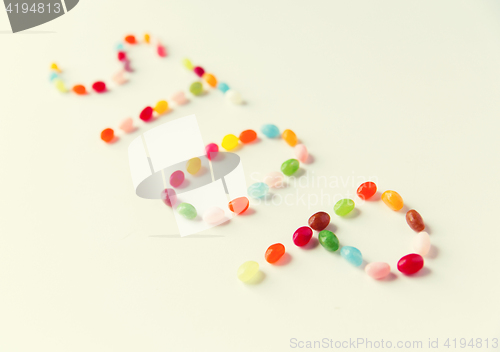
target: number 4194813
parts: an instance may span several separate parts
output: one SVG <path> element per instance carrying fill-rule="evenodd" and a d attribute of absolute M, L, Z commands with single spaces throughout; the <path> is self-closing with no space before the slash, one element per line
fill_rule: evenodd
<path fill-rule="evenodd" d="M 458 348 L 487 348 L 491 347 L 496 348 L 499 346 L 497 338 L 487 339 L 478 338 L 474 339 L 475 338 L 468 339 L 462 338 L 458 339 L 456 338 L 452 339 L 448 338 L 443 345 L 449 349 L 450 347 L 455 349 Z"/>
<path fill-rule="evenodd" d="M 52 8 L 50 3 L 46 4 L 42 3 L 33 3 L 31 7 L 26 3 L 22 3 L 21 5 L 17 3 L 13 5 L 9 3 L 6 8 L 6 10 L 9 14 L 13 12 L 16 13 L 26 13 L 30 12 L 35 13 L 45 13 L 43 12 L 51 13 L 51 11 L 54 13 L 59 13 L 61 10 L 61 3 L 53 3 Z"/>

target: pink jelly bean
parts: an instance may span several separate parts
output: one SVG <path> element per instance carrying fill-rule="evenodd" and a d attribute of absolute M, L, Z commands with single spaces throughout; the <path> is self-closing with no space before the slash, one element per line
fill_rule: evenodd
<path fill-rule="evenodd" d="M 280 172 L 275 172 L 277 171 L 269 173 L 265 176 L 264 181 L 269 187 L 274 188 L 278 188 L 282 187 L 284 178 L 283 174 Z"/>
<path fill-rule="evenodd" d="M 121 70 L 119 71 L 113 75 L 112 79 L 116 84 L 121 85 L 127 82 L 127 80 L 124 76 L 124 72 L 125 71 Z"/>
<path fill-rule="evenodd" d="M 312 229 L 308 226 L 304 226 L 299 228 L 294 232 L 293 236 L 293 240 L 294 244 L 301 247 L 301 246 L 305 246 L 311 240 L 313 233 Z"/>
<path fill-rule="evenodd" d="M 170 177 L 170 184 L 175 188 L 179 187 L 183 182 L 185 178 L 183 171 L 178 170 L 174 172 L 173 172 Z"/>
<path fill-rule="evenodd" d="M 202 77 L 205 72 L 205 70 L 201 67 L 198 66 L 193 69 L 194 73 L 200 77 Z"/>
<path fill-rule="evenodd" d="M 294 151 L 297 158 L 300 162 L 304 163 L 307 161 L 308 157 L 308 152 L 306 147 L 302 144 L 298 144 L 294 147 Z"/>
<path fill-rule="evenodd" d="M 165 47 L 161 44 L 159 44 L 157 48 L 157 52 L 160 57 L 165 57 L 167 56 L 167 52 Z"/>
<path fill-rule="evenodd" d="M 375 279 L 382 279 L 386 277 L 390 272 L 390 265 L 384 262 L 375 262 L 368 264 L 365 268 L 365 272 L 371 277 Z"/>
<path fill-rule="evenodd" d="M 122 130 L 126 133 L 130 133 L 135 131 L 135 127 L 133 125 L 133 119 L 129 117 L 122 121 L 122 122 L 119 127 Z"/>
<path fill-rule="evenodd" d="M 217 153 L 218 153 L 219 149 L 218 145 L 214 143 L 209 143 L 205 148 L 206 154 L 208 159 L 211 160 L 216 157 Z"/>
<path fill-rule="evenodd" d="M 188 101 L 186 97 L 185 96 L 184 92 L 180 91 L 179 90 L 172 98 L 172 100 L 179 105 L 183 105 L 187 103 Z"/>
<path fill-rule="evenodd" d="M 174 206 L 177 200 L 175 190 L 170 188 L 166 188 L 161 194 L 161 198 L 167 206 L 172 207 Z"/>

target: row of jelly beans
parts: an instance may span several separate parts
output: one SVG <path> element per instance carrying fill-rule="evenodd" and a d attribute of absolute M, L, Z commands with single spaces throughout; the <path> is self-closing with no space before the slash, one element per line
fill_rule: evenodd
<path fill-rule="evenodd" d="M 406 220 L 411 229 L 418 232 L 413 241 L 413 248 L 415 252 L 404 256 L 397 263 L 398 270 L 407 275 L 415 274 L 423 268 L 424 261 L 422 256 L 428 254 L 430 247 L 430 239 L 428 234 L 424 231 L 425 225 L 421 216 L 416 210 L 409 210 L 406 214 Z M 337 236 L 332 232 L 326 229 L 330 222 L 330 216 L 325 212 L 318 212 L 309 217 L 308 226 L 299 227 L 293 234 L 293 243 L 301 248 L 310 242 L 314 230 L 319 232 L 318 237 L 319 243 L 326 249 L 333 252 L 338 250 L 340 246 Z M 390 265 L 384 262 L 374 262 L 366 265 L 365 272 L 374 279 L 384 279 L 390 272 Z M 259 270 L 259 264 L 253 261 L 247 261 L 240 266 L 237 273 L 238 278 L 244 282 L 251 281 Z M 358 248 L 344 245 L 341 249 L 341 256 L 354 266 L 362 266 L 363 258 Z M 381 198 L 388 207 L 395 211 L 401 210 L 404 204 L 401 196 L 396 191 L 385 191 Z M 285 254 L 285 248 L 283 244 L 277 243 L 270 246 L 265 253 L 266 261 L 272 264 L 278 261 Z M 365 182 L 358 187 L 357 194 L 361 199 L 369 199 L 376 193 L 377 188 L 374 182 Z M 333 209 L 337 215 L 344 216 L 354 209 L 354 201 L 348 199 L 348 207 L 343 206 L 337 207 L 338 202 Z"/>

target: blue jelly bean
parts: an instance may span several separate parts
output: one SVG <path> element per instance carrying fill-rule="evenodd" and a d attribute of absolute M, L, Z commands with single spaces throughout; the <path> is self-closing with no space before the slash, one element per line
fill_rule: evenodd
<path fill-rule="evenodd" d="M 55 72 L 51 72 L 50 77 L 49 75 L 49 79 L 51 82 L 55 79 L 59 77 L 59 75 Z"/>
<path fill-rule="evenodd" d="M 119 51 L 123 51 L 125 48 L 123 43 L 121 42 L 116 45 L 116 50 Z"/>
<path fill-rule="evenodd" d="M 266 183 L 260 182 L 251 185 L 248 189 L 248 195 L 253 198 L 257 199 L 262 198 L 267 194 L 269 190 L 269 186 Z"/>
<path fill-rule="evenodd" d="M 267 124 L 263 126 L 262 126 L 261 130 L 263 134 L 269 138 L 275 138 L 279 136 L 280 134 L 279 128 L 275 125 L 271 124 Z"/>
<path fill-rule="evenodd" d="M 230 88 L 229 87 L 226 83 L 220 82 L 217 87 L 222 93 L 226 93 Z"/>
<path fill-rule="evenodd" d="M 343 246 L 341 250 L 341 256 L 353 265 L 358 267 L 362 265 L 363 260 L 361 252 L 356 248 L 351 246 Z"/>

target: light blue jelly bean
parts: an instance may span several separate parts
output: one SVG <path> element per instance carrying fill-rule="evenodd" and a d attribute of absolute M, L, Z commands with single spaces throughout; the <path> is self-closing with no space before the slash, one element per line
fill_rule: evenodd
<path fill-rule="evenodd" d="M 269 189 L 268 185 L 262 182 L 258 182 L 251 185 L 248 189 L 248 195 L 253 198 L 258 199 L 264 197 L 268 193 Z"/>
<path fill-rule="evenodd" d="M 351 246 L 343 246 L 341 250 L 341 256 L 354 266 L 358 267 L 362 265 L 363 260 L 361 252 L 356 248 Z"/>
<path fill-rule="evenodd" d="M 123 51 L 125 48 L 123 43 L 121 42 L 116 45 L 116 50 L 119 51 Z"/>
<path fill-rule="evenodd" d="M 55 79 L 59 77 L 59 75 L 55 72 L 51 72 L 50 77 L 49 75 L 49 79 L 51 82 Z"/>
<path fill-rule="evenodd" d="M 279 128 L 275 125 L 271 124 L 267 124 L 263 126 L 262 126 L 261 130 L 263 134 L 269 138 L 275 138 L 279 136 L 280 134 Z"/>
<path fill-rule="evenodd" d="M 217 87 L 222 93 L 226 93 L 230 88 L 226 83 L 220 82 Z"/>

